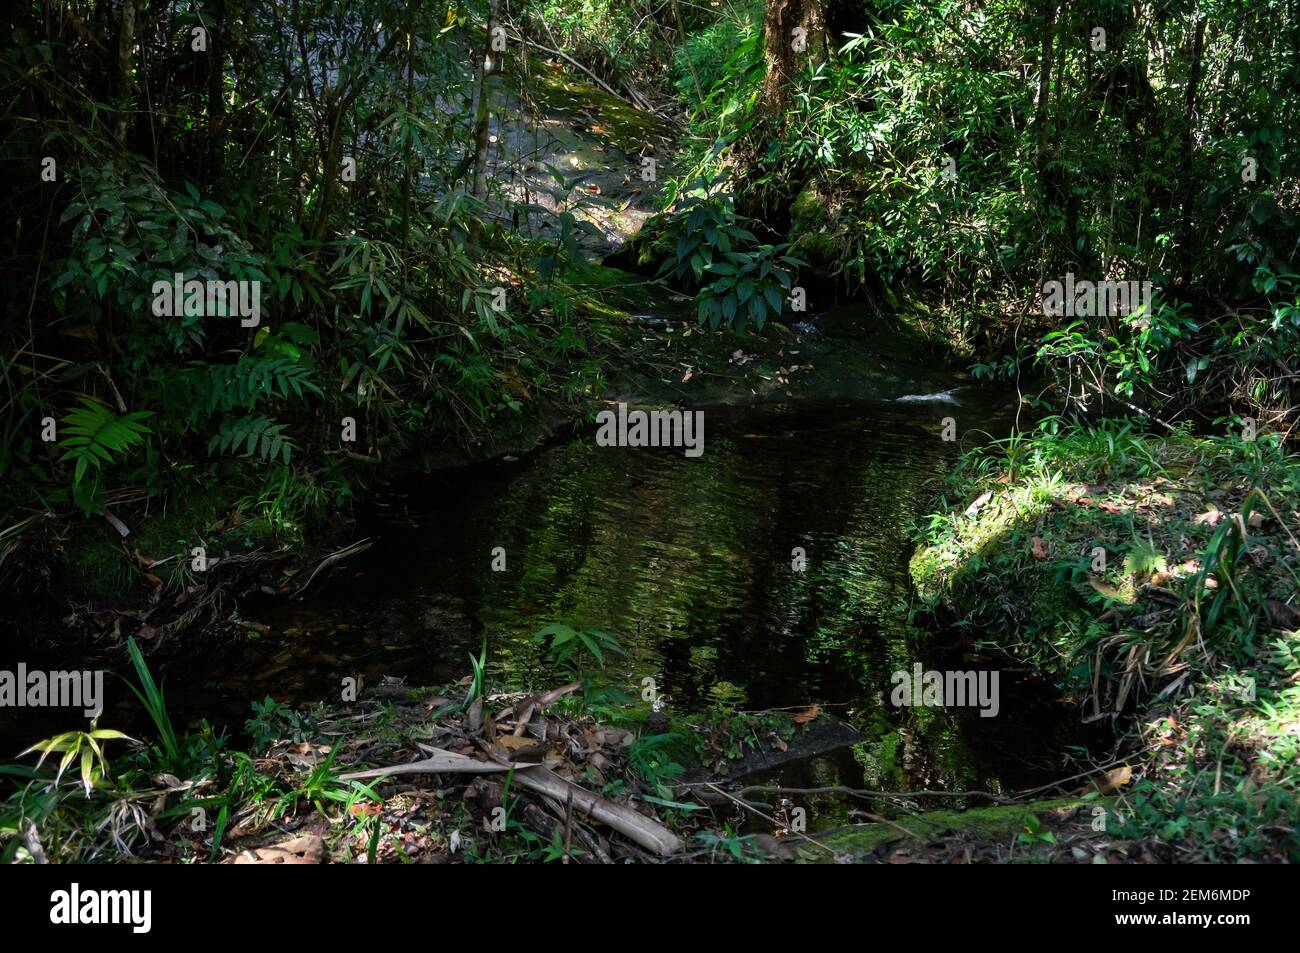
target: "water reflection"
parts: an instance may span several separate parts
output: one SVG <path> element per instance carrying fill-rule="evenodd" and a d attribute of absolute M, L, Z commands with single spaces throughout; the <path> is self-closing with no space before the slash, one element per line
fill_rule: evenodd
<path fill-rule="evenodd" d="M 244 617 L 270 629 L 201 658 L 168 666 L 169 696 L 182 713 L 239 726 L 250 699 L 267 694 L 297 702 L 336 697 L 343 677 L 361 672 L 371 685 L 384 675 L 400 675 L 417 684 L 461 677 L 486 636 L 492 671 L 543 688 L 556 680 L 530 633 L 555 621 L 616 631 L 629 653 L 611 662 L 611 677 L 634 697 L 648 675 L 677 711 L 724 701 L 761 709 L 818 701 L 868 733 L 865 745 L 784 772 L 791 777 L 877 788 L 992 787 L 1040 779 L 1055 768 L 1052 735 L 1062 718 L 1041 689 L 1004 677 L 1001 716 L 981 721 L 976 712 L 888 706 L 891 673 L 921 659 L 940 665 L 933 638 L 920 638 L 907 622 L 909 526 L 958 450 L 938 436 L 950 404 L 834 403 L 707 411 L 706 452 L 696 460 L 670 449 L 597 448 L 591 436 L 551 446 L 524 463 L 490 465 L 408 481 L 381 494 L 357 531 L 378 541 L 298 601 L 246 606 Z M 506 572 L 491 571 L 493 547 L 505 549 Z M 806 569 L 795 571 L 796 547 L 805 555 Z"/>

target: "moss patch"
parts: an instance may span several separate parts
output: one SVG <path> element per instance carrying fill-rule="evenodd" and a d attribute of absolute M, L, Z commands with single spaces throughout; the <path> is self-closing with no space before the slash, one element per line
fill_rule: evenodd
<path fill-rule="evenodd" d="M 923 838 L 954 832 L 979 838 L 1006 839 L 1024 830 L 1027 818 L 1033 815 L 1041 821 L 1061 818 L 1069 812 L 1085 804 L 1096 805 L 1099 801 L 1084 802 L 1081 798 L 1060 798 L 1019 805 L 998 805 L 961 810 L 938 810 L 915 816 L 899 818 L 891 823 L 869 823 L 814 836 L 821 843 L 837 852 L 859 859 L 874 852 L 886 843 L 915 841 L 907 832 L 916 834 Z M 820 859 L 830 861 L 824 854 Z"/>

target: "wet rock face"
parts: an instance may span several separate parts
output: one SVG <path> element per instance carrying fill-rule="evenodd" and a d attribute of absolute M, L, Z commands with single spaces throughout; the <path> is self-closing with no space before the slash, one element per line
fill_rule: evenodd
<path fill-rule="evenodd" d="M 657 211 L 662 183 L 669 178 L 676 130 L 664 120 L 548 63 L 530 59 L 528 83 L 531 104 L 525 105 L 517 90 L 504 83 L 494 93 L 489 175 L 502 182 L 505 195 L 513 202 L 535 207 L 518 226 L 541 237 L 554 237 L 553 216 L 566 211 L 594 228 L 577 232 L 578 246 L 598 258 L 621 248 Z M 499 215 L 517 214 L 503 207 Z"/>
<path fill-rule="evenodd" d="M 673 252 L 677 236 L 664 215 L 658 214 L 644 218 L 638 231 L 630 237 L 604 260 L 604 264 L 638 274 L 654 277 L 658 275 L 660 266 Z"/>

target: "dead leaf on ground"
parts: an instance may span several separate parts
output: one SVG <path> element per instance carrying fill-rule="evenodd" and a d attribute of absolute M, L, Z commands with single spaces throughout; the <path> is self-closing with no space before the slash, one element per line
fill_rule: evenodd
<path fill-rule="evenodd" d="M 309 834 L 290 839 L 279 844 L 241 853 L 233 860 L 233 864 L 321 864 L 324 848 L 323 841 L 319 835 Z"/>
<path fill-rule="evenodd" d="M 1097 786 L 1098 792 L 1104 795 L 1111 792 L 1128 783 L 1132 780 L 1132 768 L 1127 765 L 1123 765 L 1107 772 Z"/>
<path fill-rule="evenodd" d="M 1123 601 L 1122 595 L 1118 589 L 1098 576 L 1093 575 L 1089 577 L 1089 583 L 1094 590 L 1105 597 L 1117 601 Z"/>
<path fill-rule="evenodd" d="M 793 717 L 795 724 L 806 724 L 816 719 L 821 714 L 820 705 L 813 705 L 808 708 L 796 713 Z"/>

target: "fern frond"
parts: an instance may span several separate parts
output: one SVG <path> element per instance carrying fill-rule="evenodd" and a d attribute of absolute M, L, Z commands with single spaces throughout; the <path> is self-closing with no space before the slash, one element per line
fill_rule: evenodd
<path fill-rule="evenodd" d="M 149 411 L 139 411 L 118 416 L 98 401 L 84 397 L 80 399 L 82 406 L 71 411 L 64 418 L 60 430 L 65 435 L 57 444 L 65 451 L 60 462 L 75 461 L 74 483 L 80 483 L 89 467 L 97 469 L 114 462 L 114 458 L 133 446 L 141 443 L 153 431 L 143 421 L 153 414 Z"/>
<path fill-rule="evenodd" d="M 247 415 L 239 418 L 223 420 L 219 432 L 209 440 L 208 454 L 216 452 L 256 455 L 266 463 L 279 458 L 284 464 L 288 464 L 292 456 L 293 444 L 291 438 L 283 434 L 286 425 L 274 422 L 263 415 Z"/>
<path fill-rule="evenodd" d="M 293 360 L 281 357 L 263 358 L 245 355 L 232 364 L 208 365 L 194 365 L 186 374 L 188 393 L 188 413 L 191 424 L 201 417 L 238 410 L 252 411 L 262 399 L 277 397 L 286 398 L 292 396 L 301 397 L 307 394 L 322 395 L 319 387 L 311 380 L 310 371 Z"/>

